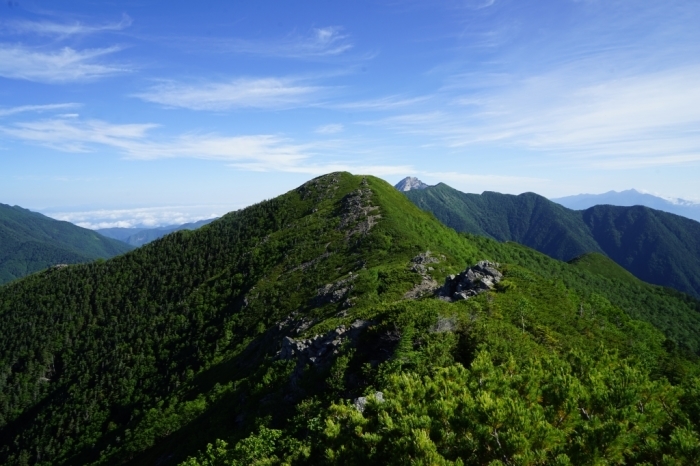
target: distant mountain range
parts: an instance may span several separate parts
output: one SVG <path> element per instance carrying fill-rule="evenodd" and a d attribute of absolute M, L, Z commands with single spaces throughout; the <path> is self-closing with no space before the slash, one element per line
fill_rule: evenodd
<path fill-rule="evenodd" d="M 118 240 L 133 246 L 138 247 L 153 241 L 173 232 L 181 230 L 193 230 L 212 222 L 215 218 L 179 225 L 172 225 L 155 228 L 108 228 L 94 230 L 103 235 Z"/>
<path fill-rule="evenodd" d="M 404 193 L 417 206 L 434 214 L 440 221 L 460 232 L 486 236 L 502 241 L 515 241 L 563 261 L 569 261 L 585 253 L 597 252 L 606 255 L 640 279 L 650 283 L 670 287 L 695 296 L 700 296 L 700 223 L 680 216 L 642 206 L 624 207 L 608 205 L 598 205 L 582 211 L 569 209 L 534 193 L 527 193 L 515 196 L 491 192 L 476 194 L 466 194 L 441 183 L 435 186 L 419 190 L 410 190 Z"/>
<path fill-rule="evenodd" d="M 58 264 L 72 264 L 89 262 L 99 258 L 109 258 L 130 251 L 132 247 L 119 241 L 105 237 L 91 230 L 79 227 L 68 222 L 55 220 L 38 213 L 16 206 L 0 204 L 0 285 Z"/>
<path fill-rule="evenodd" d="M 577 195 L 551 199 L 552 201 L 574 210 L 583 210 L 598 205 L 632 206 L 640 205 L 686 217 L 700 222 L 700 203 L 680 199 L 670 200 L 644 193 L 632 189 L 619 192 L 615 191 L 611 191 L 600 194 L 581 194 Z"/>

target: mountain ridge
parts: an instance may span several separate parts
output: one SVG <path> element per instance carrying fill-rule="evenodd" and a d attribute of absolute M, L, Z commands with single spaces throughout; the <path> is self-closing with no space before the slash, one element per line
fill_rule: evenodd
<path fill-rule="evenodd" d="M 0 288 L 0 460 L 5 464 L 187 464 L 404 464 L 418 460 L 426 464 L 480 464 L 510 458 L 542 458 L 541 464 L 580 464 L 587 458 L 640 463 L 664 456 L 681 461 L 694 453 L 673 443 L 680 435 L 696 435 L 694 378 L 700 369 L 694 356 L 700 352 L 700 300 L 634 280 L 623 281 L 552 259 L 522 245 L 455 233 L 379 178 L 334 173 L 314 179 L 281 196 L 229 214 L 199 230 L 176 232 L 114 259 L 39 273 Z M 445 301 L 437 291 L 453 281 L 450 275 L 467 276 L 482 259 L 503 278 L 469 299 Z M 489 421 L 498 414 L 498 439 Z M 581 414 L 581 408 L 596 415 L 593 423 Z M 647 433 L 658 441 L 644 443 Z"/>
<path fill-rule="evenodd" d="M 609 206 L 595 206 L 583 211 L 570 210 L 534 193 L 507 195 L 485 191 L 482 195 L 463 193 L 441 183 L 425 190 L 405 192 L 405 195 L 420 207 L 431 212 L 445 224 L 459 231 L 487 236 L 500 241 L 515 241 L 534 248 L 556 259 L 567 261 L 582 254 L 595 252 L 607 255 L 639 278 L 650 283 L 671 287 L 700 297 L 700 223 L 683 217 L 642 206 L 625 207 Z"/>
<path fill-rule="evenodd" d="M 83 263 L 98 259 L 106 259 L 131 250 L 130 246 L 98 234 L 93 231 L 79 227 L 68 222 L 59 221 L 21 207 L 0 204 L 0 285 L 55 265 Z"/>
<path fill-rule="evenodd" d="M 700 204 L 682 199 L 671 200 L 638 191 L 634 189 L 619 192 L 614 191 L 598 194 L 582 194 L 550 199 L 552 201 L 574 210 L 584 210 L 597 205 L 611 205 L 629 207 L 636 205 L 640 205 L 685 217 L 700 222 Z"/>

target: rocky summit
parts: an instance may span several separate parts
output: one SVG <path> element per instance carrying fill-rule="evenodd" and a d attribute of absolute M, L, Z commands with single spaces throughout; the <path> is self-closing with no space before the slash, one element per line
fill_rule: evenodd
<path fill-rule="evenodd" d="M 395 188 L 400 191 L 405 192 L 412 190 L 420 190 L 428 188 L 430 186 L 426 184 L 417 178 L 415 177 L 406 177 L 396 184 Z"/>

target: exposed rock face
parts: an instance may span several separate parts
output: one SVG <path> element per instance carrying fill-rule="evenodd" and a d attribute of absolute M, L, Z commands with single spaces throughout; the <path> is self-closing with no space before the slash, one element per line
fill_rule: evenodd
<path fill-rule="evenodd" d="M 433 270 L 433 268 L 427 264 L 439 263 L 441 259 L 435 258 L 429 250 L 424 253 L 421 253 L 411 260 L 412 265 L 411 270 L 421 275 L 422 281 L 413 288 L 404 294 L 404 298 L 409 299 L 416 299 L 431 293 L 440 286 L 427 272 Z"/>
<path fill-rule="evenodd" d="M 450 302 L 454 301 L 463 300 L 492 289 L 502 278 L 502 274 L 498 270 L 499 264 L 486 261 L 480 261 L 475 266 L 468 268 L 457 276 L 453 275 L 448 276 L 442 288 L 440 288 L 437 294 L 440 299 Z"/>
<path fill-rule="evenodd" d="M 297 189 L 303 199 L 315 199 L 318 203 L 326 199 L 331 199 L 338 188 L 339 183 L 340 173 L 332 173 L 312 179 Z"/>
<path fill-rule="evenodd" d="M 282 347 L 279 353 L 279 359 L 297 359 L 297 369 L 293 375 L 293 378 L 298 377 L 306 364 L 309 363 L 314 366 L 321 367 L 327 366 L 331 361 L 334 355 L 338 355 L 338 350 L 347 339 L 355 341 L 361 330 L 370 325 L 370 321 L 356 320 L 347 328 L 342 325 L 324 335 L 316 335 L 307 339 L 294 339 L 290 337 L 285 337 L 282 342 Z"/>
<path fill-rule="evenodd" d="M 396 189 L 404 192 L 412 190 L 416 190 L 425 189 L 430 186 L 421 181 L 415 177 L 406 177 L 394 186 Z"/>
<path fill-rule="evenodd" d="M 359 397 L 353 400 L 353 406 L 361 413 L 363 413 L 368 401 L 367 397 Z M 377 402 L 382 403 L 384 402 L 383 392 L 376 391 L 374 395 Z"/>
<path fill-rule="evenodd" d="M 332 284 L 328 284 L 323 287 L 318 289 L 317 294 L 313 301 L 313 304 L 318 306 L 329 303 L 337 303 L 344 300 L 344 307 L 351 307 L 352 303 L 350 299 L 346 299 L 347 295 L 352 289 L 352 282 L 358 276 L 351 273 L 349 277 L 338 281 Z"/>
<path fill-rule="evenodd" d="M 361 187 L 345 196 L 342 200 L 342 211 L 339 229 L 346 230 L 346 239 L 356 234 L 366 235 L 382 216 L 375 212 L 380 208 L 371 204 L 372 191 L 368 188 L 366 179 L 364 179 Z"/>

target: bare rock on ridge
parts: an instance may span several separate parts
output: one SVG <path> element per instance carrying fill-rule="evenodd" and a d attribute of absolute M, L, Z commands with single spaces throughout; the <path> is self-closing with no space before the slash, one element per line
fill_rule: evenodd
<path fill-rule="evenodd" d="M 474 266 L 468 268 L 457 276 L 451 275 L 446 278 L 445 283 L 437 292 L 438 298 L 450 302 L 468 299 L 479 294 L 493 289 L 496 284 L 500 282 L 503 276 L 498 269 L 500 264 L 487 261 L 480 261 Z"/>
<path fill-rule="evenodd" d="M 419 190 L 428 188 L 430 186 L 424 183 L 415 177 L 406 177 L 394 186 L 396 189 L 404 192 L 412 190 Z"/>
<path fill-rule="evenodd" d="M 421 275 L 422 281 L 413 288 L 404 294 L 404 298 L 409 299 L 417 299 L 428 294 L 432 294 L 440 285 L 427 273 L 433 270 L 433 267 L 429 266 L 429 264 L 435 264 L 440 262 L 440 259 L 434 257 L 430 251 L 427 251 L 418 255 L 411 260 L 412 265 L 410 270 Z M 444 255 L 440 257 L 444 260 Z"/>

